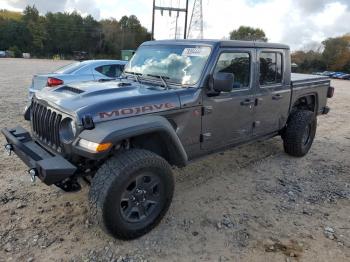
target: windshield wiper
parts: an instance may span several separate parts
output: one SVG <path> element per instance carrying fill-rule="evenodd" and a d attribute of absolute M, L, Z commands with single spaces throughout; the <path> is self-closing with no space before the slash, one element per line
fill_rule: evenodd
<path fill-rule="evenodd" d="M 139 76 L 143 76 L 142 75 L 141 73 L 137 73 L 132 71 L 124 71 L 124 73 L 131 74 L 133 75 L 136 81 L 136 82 L 140 83 L 140 81 Z"/>
<path fill-rule="evenodd" d="M 166 90 L 170 89 L 169 88 L 168 84 L 165 79 L 169 79 L 169 77 L 167 77 L 159 75 L 147 74 L 147 76 L 149 76 L 161 79 L 162 82 Z"/>

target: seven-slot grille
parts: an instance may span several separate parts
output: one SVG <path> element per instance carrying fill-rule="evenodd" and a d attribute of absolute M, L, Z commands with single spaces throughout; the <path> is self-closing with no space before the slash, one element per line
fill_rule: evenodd
<path fill-rule="evenodd" d="M 31 118 L 32 128 L 35 136 L 48 145 L 52 147 L 57 150 L 60 150 L 60 146 L 59 129 L 60 123 L 62 120 L 62 115 L 34 101 L 33 100 L 31 107 Z"/>

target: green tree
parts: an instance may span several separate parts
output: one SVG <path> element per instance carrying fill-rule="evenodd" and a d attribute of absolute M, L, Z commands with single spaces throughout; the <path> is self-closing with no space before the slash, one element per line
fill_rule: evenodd
<path fill-rule="evenodd" d="M 121 35 L 122 33 L 121 42 L 121 48 L 124 49 L 135 49 L 143 42 L 151 39 L 151 35 L 147 30 L 147 29 L 143 27 L 137 17 L 133 15 L 129 16 L 130 17 L 124 16 L 122 17 L 119 22 L 121 29 Z"/>
<path fill-rule="evenodd" d="M 22 14 L 8 11 L 0 10 L 0 50 L 7 50 L 12 47 L 21 51 L 31 53 L 35 56 L 44 57 L 50 57 L 56 54 L 67 58 L 72 57 L 74 51 L 86 51 L 92 57 L 107 57 L 120 58 L 120 49 L 136 49 L 141 43 L 150 39 L 150 34 L 145 27 L 143 27 L 137 17 L 132 15 L 122 17 L 119 21 L 112 19 L 97 21 L 90 15 L 83 17 L 78 12 L 66 13 L 59 12 L 57 13 L 48 12 L 45 16 L 40 15 L 35 6 L 27 6 Z"/>
<path fill-rule="evenodd" d="M 335 38 L 329 38 L 321 43 L 324 45 L 324 51 L 322 55 L 325 62 L 329 70 L 337 71 L 341 71 L 348 67 L 348 66 L 350 62 L 350 38 L 349 34 L 344 36 Z"/>
<path fill-rule="evenodd" d="M 9 49 L 9 51 L 13 52 L 14 56 L 14 57 L 18 58 L 22 57 L 22 53 L 20 49 L 16 46 L 11 46 Z"/>
<path fill-rule="evenodd" d="M 115 57 L 118 57 L 120 53 L 121 47 L 120 39 L 121 35 L 121 27 L 119 22 L 115 19 L 107 19 L 100 21 L 102 33 L 102 37 L 103 39 L 101 47 L 101 52 L 107 54 L 111 55 Z"/>
<path fill-rule="evenodd" d="M 266 36 L 264 31 L 262 29 L 249 27 L 250 26 L 241 26 L 236 30 L 232 30 L 234 31 L 230 32 L 230 39 L 233 40 L 256 41 L 267 42 L 268 40 Z"/>
<path fill-rule="evenodd" d="M 84 36 L 83 40 L 84 46 L 83 44 L 84 49 L 81 50 L 88 51 L 90 54 L 99 53 L 102 47 L 102 32 L 100 23 L 94 19 L 91 15 L 88 15 L 87 17 L 83 19 Z"/>
<path fill-rule="evenodd" d="M 20 50 L 28 52 L 30 49 L 29 45 L 31 40 L 31 37 L 29 32 L 25 24 L 21 21 L 20 20 L 4 19 L 0 17 L 0 50 L 6 50 L 10 48 L 12 46 L 17 46 Z"/>
<path fill-rule="evenodd" d="M 23 12 L 23 16 L 22 19 L 30 33 L 30 47 L 33 53 L 36 54 L 42 54 L 44 50 L 44 42 L 46 38 L 45 26 L 45 19 L 39 15 L 39 13 L 35 6 L 27 6 Z"/>
<path fill-rule="evenodd" d="M 312 51 L 306 51 L 308 52 L 302 51 L 297 51 L 293 53 L 292 52 L 291 58 L 292 56 L 292 62 L 297 64 L 298 66 L 297 72 L 310 73 L 317 71 L 322 71 L 326 70 L 327 67 L 323 59 L 322 54 L 323 53 Z"/>
<path fill-rule="evenodd" d="M 84 18 L 76 12 L 68 13 L 47 13 L 45 17 L 46 21 L 46 25 L 47 38 L 45 44 L 47 51 L 47 53 L 51 55 L 56 54 L 72 56 L 73 51 L 86 51 L 93 55 L 100 52 L 99 44 L 100 38 L 100 24 L 90 16 Z"/>

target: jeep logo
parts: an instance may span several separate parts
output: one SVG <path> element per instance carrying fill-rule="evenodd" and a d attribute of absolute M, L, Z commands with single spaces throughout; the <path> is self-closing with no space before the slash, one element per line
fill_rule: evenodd
<path fill-rule="evenodd" d="M 129 108 L 117 109 L 110 112 L 100 112 L 99 114 L 100 118 L 108 118 L 121 116 L 130 115 L 135 115 L 143 113 L 161 111 L 167 109 L 175 108 L 175 105 L 171 103 L 160 103 L 162 104 L 148 105 L 142 106 Z"/>

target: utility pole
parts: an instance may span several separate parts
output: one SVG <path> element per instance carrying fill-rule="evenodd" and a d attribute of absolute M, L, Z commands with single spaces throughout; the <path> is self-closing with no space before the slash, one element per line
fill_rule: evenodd
<path fill-rule="evenodd" d="M 177 8 L 171 7 L 173 6 L 167 7 L 157 6 L 155 0 L 153 0 L 152 19 L 152 30 L 151 34 L 152 40 L 154 40 L 154 36 L 155 18 L 155 11 L 157 10 L 161 11 L 162 16 L 164 11 L 169 11 L 169 15 L 170 17 L 172 12 L 177 12 L 177 14 L 182 11 L 185 15 L 184 37 L 184 39 L 186 39 L 187 33 L 187 24 L 188 8 L 188 4 L 189 0 L 186 0 L 186 7 L 184 8 Z"/>
<path fill-rule="evenodd" d="M 187 37 L 187 26 L 188 12 L 188 6 L 189 0 L 186 0 L 186 8 L 185 19 L 184 34 L 184 39 L 188 38 Z"/>
<path fill-rule="evenodd" d="M 152 15 L 152 29 L 151 36 L 151 40 L 154 40 L 154 31 L 155 15 L 155 6 L 156 8 L 155 4 L 155 0 L 153 0 L 153 4 Z"/>

